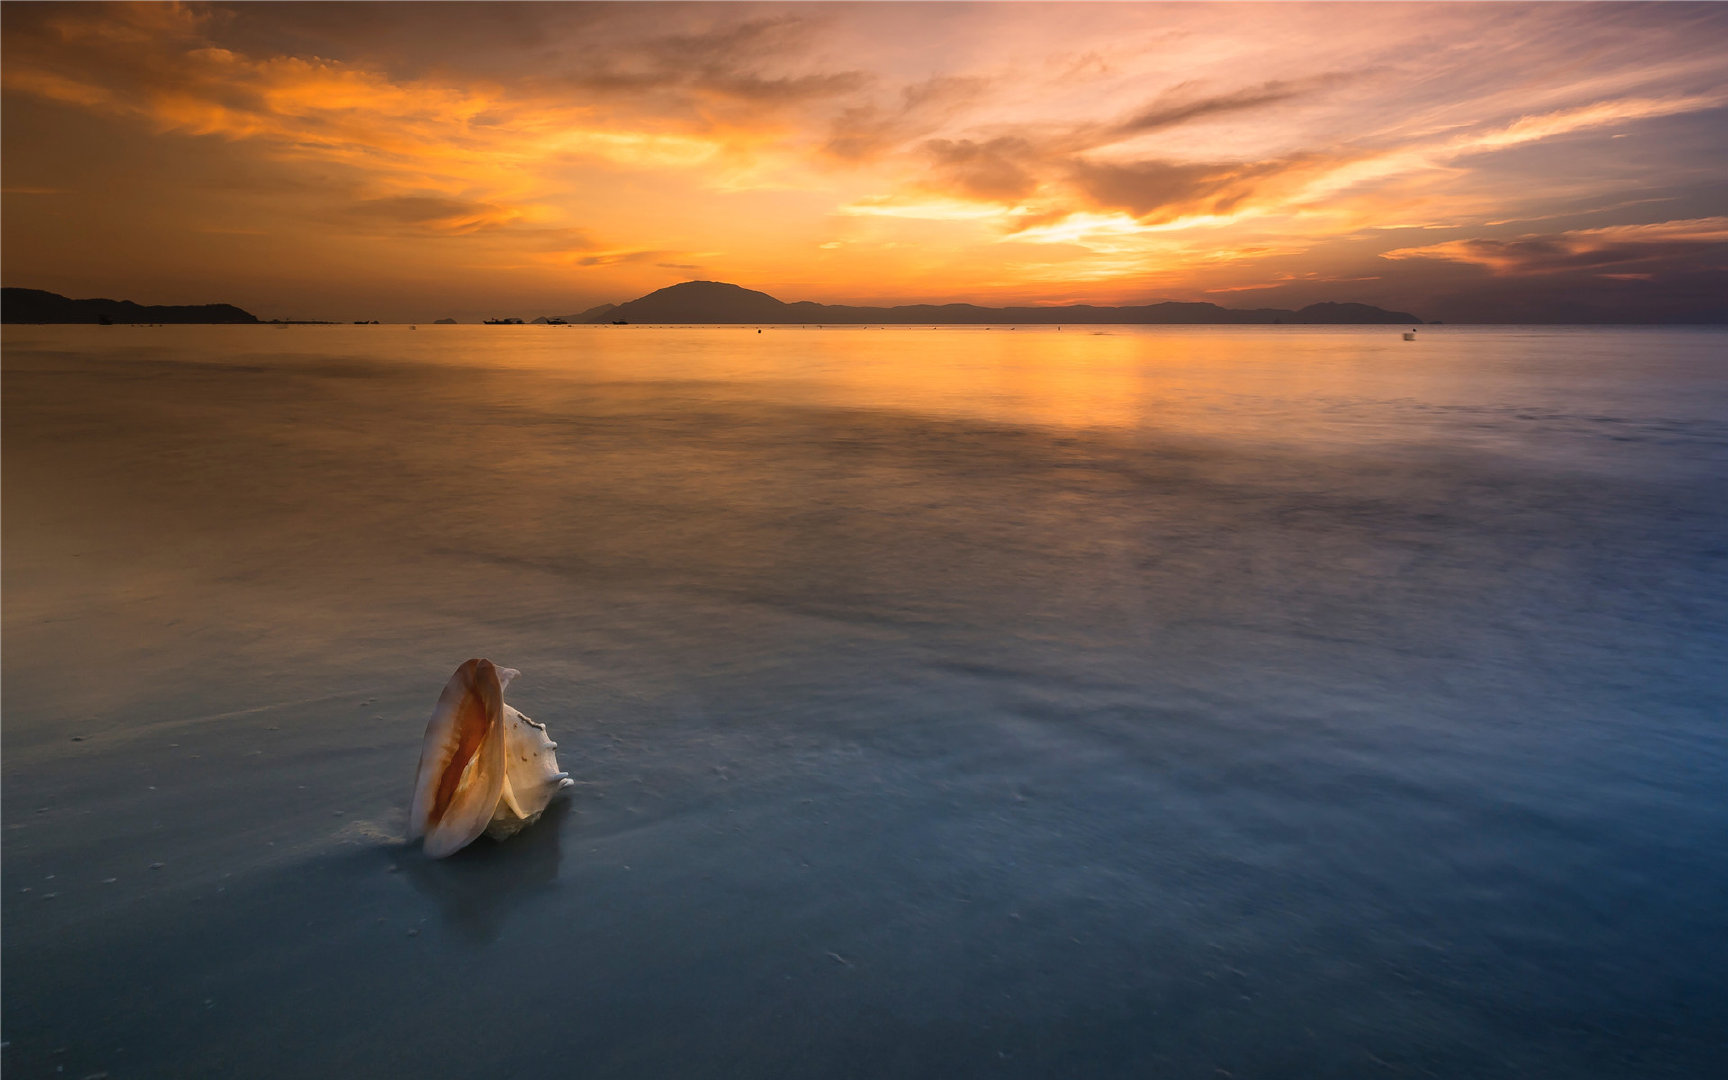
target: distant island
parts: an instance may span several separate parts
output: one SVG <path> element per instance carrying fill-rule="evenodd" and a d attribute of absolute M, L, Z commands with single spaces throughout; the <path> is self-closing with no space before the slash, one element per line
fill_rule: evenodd
<path fill-rule="evenodd" d="M 690 280 L 618 305 L 603 305 L 578 314 L 559 317 L 569 323 L 619 323 L 950 324 L 1420 324 L 1424 321 L 1407 312 L 1391 311 L 1365 304 L 1324 302 L 1293 310 L 1269 308 L 1231 309 L 1206 302 L 1169 301 L 1137 306 L 1107 307 L 1084 305 L 991 308 L 969 304 L 919 304 L 884 307 L 832 305 L 804 301 L 787 303 L 767 294 L 733 284 Z"/>
<path fill-rule="evenodd" d="M 990 307 L 967 304 L 916 304 L 887 307 L 820 304 L 808 301 L 784 302 L 766 293 L 723 282 L 687 281 L 620 304 L 603 304 L 572 315 L 536 317 L 535 324 L 904 324 L 1186 324 L 1261 325 L 1284 324 L 1423 324 L 1414 314 L 1357 303 L 1322 302 L 1294 310 L 1270 308 L 1233 309 L 1206 302 L 1168 301 L 1136 306 L 1106 307 L 1089 305 Z M 256 324 L 262 321 L 247 311 L 229 304 L 181 305 L 142 305 L 126 300 L 73 299 L 43 290 L 7 287 L 0 291 L 0 322 L 20 324 L 172 323 Z M 511 317 L 484 320 L 493 325 L 520 325 L 523 319 Z M 308 320 L 271 320 L 280 323 Z"/>
<path fill-rule="evenodd" d="M 140 305 L 131 301 L 104 299 L 72 299 L 48 291 L 15 287 L 0 288 L 0 323 L 25 324 L 72 323 L 76 324 L 163 323 L 191 324 L 196 323 L 253 324 L 261 321 L 247 311 L 229 304 L 183 305 Z"/>

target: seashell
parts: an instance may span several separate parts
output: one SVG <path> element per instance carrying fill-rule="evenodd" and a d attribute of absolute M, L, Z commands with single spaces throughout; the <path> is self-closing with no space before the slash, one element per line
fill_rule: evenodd
<path fill-rule="evenodd" d="M 538 723 L 506 704 L 503 722 L 505 763 L 505 781 L 497 807 L 485 832 L 494 839 L 505 839 L 538 820 L 546 807 L 558 792 L 574 783 L 565 772 L 559 770 L 555 754 L 557 743 L 551 740 L 545 725 Z"/>
<path fill-rule="evenodd" d="M 432 859 L 448 856 L 485 833 L 499 840 L 509 837 L 538 819 L 555 794 L 574 783 L 557 767 L 554 743 L 544 727 L 503 702 L 503 690 L 519 671 L 498 667 L 487 659 L 470 659 L 461 665 L 446 684 L 428 722 L 410 810 L 408 840 L 424 837 L 424 850 Z"/>

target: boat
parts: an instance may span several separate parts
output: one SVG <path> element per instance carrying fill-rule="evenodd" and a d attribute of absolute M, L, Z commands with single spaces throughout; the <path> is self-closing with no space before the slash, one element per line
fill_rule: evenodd
<path fill-rule="evenodd" d="M 524 325 L 524 320 L 520 318 L 503 318 L 501 319 L 491 319 L 483 320 L 484 325 Z"/>

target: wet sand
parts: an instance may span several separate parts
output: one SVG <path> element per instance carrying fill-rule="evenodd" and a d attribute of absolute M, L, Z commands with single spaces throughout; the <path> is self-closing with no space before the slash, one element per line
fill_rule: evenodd
<path fill-rule="evenodd" d="M 1718 332 L 1434 332 L 1416 355 L 1383 331 L 1123 331 L 1112 336 L 954 332 L 474 328 L 7 328 L 4 375 L 4 1064 L 8 1076 L 1202 1076 L 1703 1076 L 1724 1060 L 1728 957 L 1728 678 L 1728 377 Z M 425 716 L 454 665 L 476 654 L 522 669 L 508 700 L 549 726 L 577 787 L 528 833 L 433 864 L 399 840 Z"/>

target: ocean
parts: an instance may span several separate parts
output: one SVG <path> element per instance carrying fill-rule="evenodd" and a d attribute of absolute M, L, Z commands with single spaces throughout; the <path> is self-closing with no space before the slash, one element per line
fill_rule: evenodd
<path fill-rule="evenodd" d="M 3 987 L 7 1076 L 218 1077 L 1706 1077 L 1728 1068 L 1728 333 L 1721 329 L 1424 327 L 1407 343 L 1397 327 L 5 327 L 3 370 Z M 525 834 L 434 862 L 401 840 L 424 724 L 446 677 L 472 655 L 522 669 L 506 699 L 548 726 L 576 786 Z"/>

